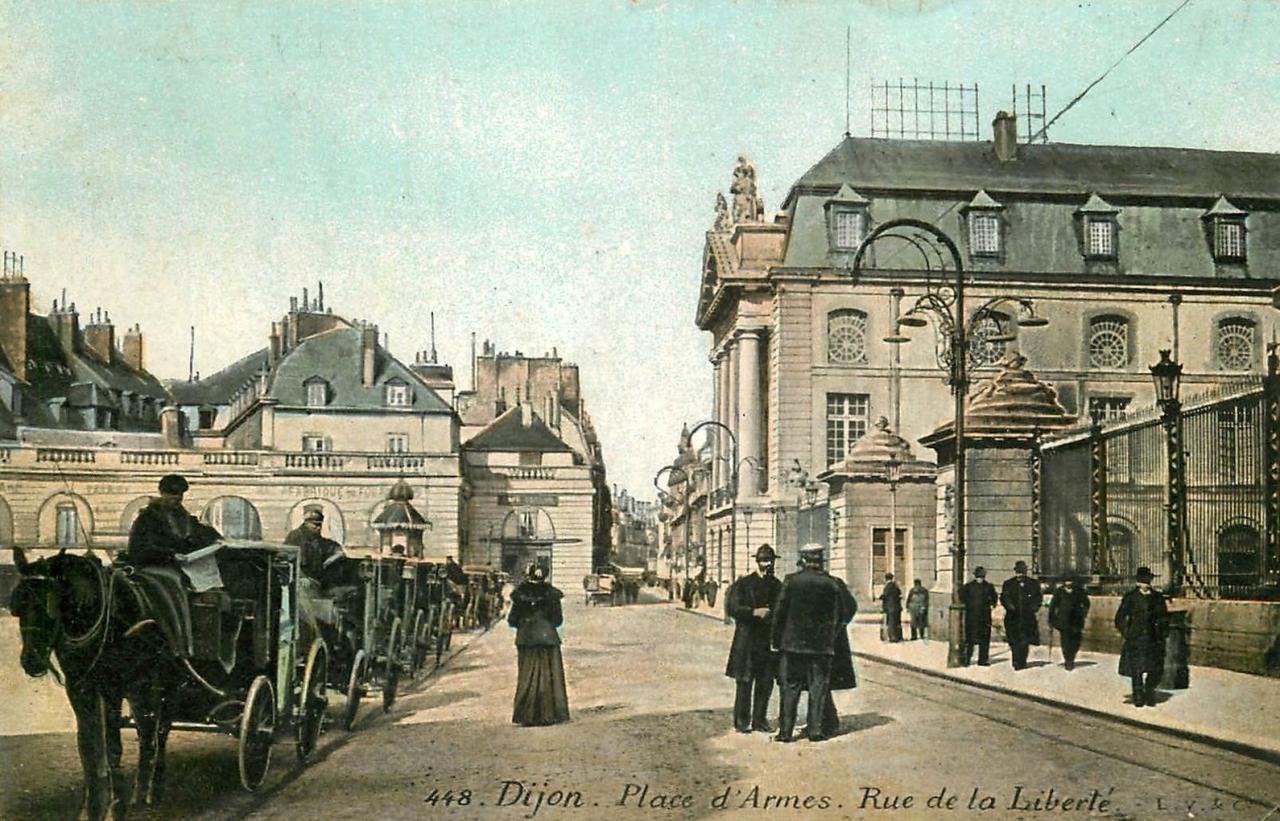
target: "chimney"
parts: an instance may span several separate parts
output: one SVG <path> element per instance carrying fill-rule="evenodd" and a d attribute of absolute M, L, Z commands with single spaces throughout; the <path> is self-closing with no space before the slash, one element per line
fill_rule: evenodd
<path fill-rule="evenodd" d="M 91 317 L 92 321 L 84 329 L 83 338 L 84 346 L 95 354 L 99 359 L 108 364 L 115 363 L 115 337 L 114 326 L 110 319 L 109 314 L 105 315 L 99 308 Z"/>
<path fill-rule="evenodd" d="M 183 422 L 184 417 L 181 411 L 175 406 L 167 406 L 162 408 L 160 416 L 161 433 L 167 447 L 174 448 L 179 448 L 183 446 L 184 427 Z"/>
<path fill-rule="evenodd" d="M 79 352 L 80 332 L 78 314 L 74 303 L 67 305 L 64 296 L 62 304 L 49 315 L 56 334 L 63 349 L 69 352 Z"/>
<path fill-rule="evenodd" d="M 378 330 L 377 326 L 367 322 L 361 327 L 362 383 L 365 387 L 373 386 L 375 377 L 376 353 L 378 338 Z"/>
<path fill-rule="evenodd" d="M 13 252 L 5 251 L 3 276 L 0 280 L 0 349 L 8 360 L 18 378 L 25 381 L 27 377 L 27 326 L 30 309 L 30 295 L 29 284 L 23 275 L 18 255 Z"/>
<path fill-rule="evenodd" d="M 127 330 L 123 339 L 123 359 L 128 366 L 139 371 L 145 370 L 143 339 L 139 325 L 135 324 L 132 328 Z"/>
<path fill-rule="evenodd" d="M 520 415 L 522 428 L 528 428 L 532 425 L 533 417 L 533 409 L 532 402 L 527 399 L 520 403 Z"/>
<path fill-rule="evenodd" d="M 1017 141 L 1017 125 L 1016 116 L 1004 111 L 999 111 L 993 121 L 993 142 L 994 152 L 999 162 L 1010 162 L 1017 159 L 1018 146 Z"/>
<path fill-rule="evenodd" d="M 272 322 L 271 333 L 270 331 L 268 352 L 269 358 L 268 363 L 272 368 L 278 362 L 282 355 L 282 345 L 283 341 L 281 331 L 280 323 L 276 322 Z"/>

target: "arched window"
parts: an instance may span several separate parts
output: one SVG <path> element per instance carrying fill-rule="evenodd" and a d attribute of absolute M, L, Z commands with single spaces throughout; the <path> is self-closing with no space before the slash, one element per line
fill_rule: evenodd
<path fill-rule="evenodd" d="M 828 316 L 827 345 L 829 363 L 845 365 L 867 365 L 867 315 L 861 311 L 846 309 L 831 312 Z"/>
<path fill-rule="evenodd" d="M 970 342 L 970 358 L 974 368 L 988 367 L 1001 361 L 1006 354 L 1008 341 L 1012 338 L 1010 331 L 1011 321 L 1008 316 L 997 312 L 991 312 L 980 317 L 973 325 Z"/>
<path fill-rule="evenodd" d="M 1216 356 L 1220 371 L 1247 371 L 1253 369 L 1256 359 L 1256 323 L 1251 319 L 1244 317 L 1228 317 L 1219 321 L 1216 331 Z"/>
<path fill-rule="evenodd" d="M 1108 315 L 1093 318 L 1090 322 L 1088 343 L 1089 347 L 1089 367 L 1100 369 L 1117 369 L 1125 367 L 1129 362 L 1129 323 L 1125 317 Z"/>
<path fill-rule="evenodd" d="M 234 496 L 224 496 L 213 500 L 204 510 L 201 516 L 202 521 L 219 531 L 225 538 L 238 539 L 258 540 L 262 538 L 262 533 L 259 515 L 255 507 L 245 498 Z"/>

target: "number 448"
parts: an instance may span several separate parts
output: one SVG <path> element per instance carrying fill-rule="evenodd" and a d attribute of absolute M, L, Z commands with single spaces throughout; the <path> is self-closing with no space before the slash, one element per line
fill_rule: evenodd
<path fill-rule="evenodd" d="M 471 790 L 467 789 L 461 790 L 455 795 L 454 791 L 448 789 L 442 793 L 437 789 L 432 789 L 428 795 L 424 800 L 424 803 L 434 806 L 438 805 L 451 806 L 456 803 L 460 806 L 470 805 L 472 798 Z"/>

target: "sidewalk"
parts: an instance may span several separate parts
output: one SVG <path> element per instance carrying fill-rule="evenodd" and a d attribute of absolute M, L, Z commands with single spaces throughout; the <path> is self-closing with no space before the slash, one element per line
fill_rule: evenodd
<path fill-rule="evenodd" d="M 1065 671 L 1060 650 L 1055 644 L 1050 664 L 1047 644 L 1032 648 L 1026 670 L 1013 671 L 1007 644 L 992 642 L 989 667 L 946 668 L 948 646 L 946 641 L 883 643 L 879 634 L 879 615 L 874 621 L 860 616 L 852 626 L 851 639 L 855 656 L 1010 695 L 1018 696 L 1169 734 L 1204 742 L 1274 763 L 1280 763 L 1280 717 L 1274 708 L 1280 701 L 1280 680 L 1206 667 L 1190 667 L 1190 688 L 1159 692 L 1157 708 L 1137 708 L 1125 702 L 1130 682 L 1117 674 L 1118 655 L 1079 652 L 1073 672 Z"/>

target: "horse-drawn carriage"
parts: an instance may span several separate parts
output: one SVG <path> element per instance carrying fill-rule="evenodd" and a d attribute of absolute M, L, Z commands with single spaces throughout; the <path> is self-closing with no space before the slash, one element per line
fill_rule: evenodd
<path fill-rule="evenodd" d="M 403 648 L 402 659 L 411 676 L 415 676 L 425 663 L 428 656 L 434 653 L 437 664 L 451 643 L 452 633 L 453 600 L 449 594 L 444 567 L 424 559 L 406 558 L 402 569 L 401 620 L 407 627 Z"/>
<path fill-rule="evenodd" d="M 611 574 L 603 573 L 596 574 L 588 574 L 583 578 L 584 598 L 584 604 L 589 605 L 606 604 L 613 605 L 615 601 L 616 578 Z"/>
<path fill-rule="evenodd" d="M 349 548 L 335 561 L 331 577 L 342 582 L 323 587 L 308 580 L 304 583 L 303 598 L 306 608 L 334 648 L 334 661 L 327 680 L 329 686 L 346 694 L 342 722 L 345 729 L 353 729 L 361 700 L 371 692 L 380 694 L 384 711 L 389 711 L 397 696 L 401 673 L 404 668 L 405 626 L 401 603 L 406 585 L 404 575 L 407 560 L 403 556 L 383 554 L 375 550 Z"/>

